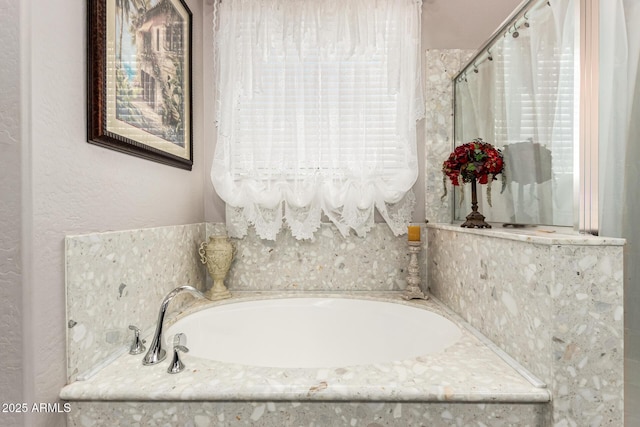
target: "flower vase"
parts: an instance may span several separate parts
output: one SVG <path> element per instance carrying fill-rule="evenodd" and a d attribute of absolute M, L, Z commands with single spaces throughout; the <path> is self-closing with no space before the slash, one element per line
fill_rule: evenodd
<path fill-rule="evenodd" d="M 199 251 L 201 262 L 206 265 L 209 274 L 213 280 L 213 287 L 204 295 L 212 301 L 230 298 L 231 294 L 225 286 L 224 281 L 229 270 L 236 252 L 236 248 L 227 236 L 221 235 L 209 236 L 209 241 L 201 243 Z"/>
<path fill-rule="evenodd" d="M 460 226 L 467 228 L 491 228 L 491 225 L 490 225 L 484 221 L 485 217 L 478 211 L 476 180 L 475 178 L 471 180 L 472 211 L 470 214 L 466 216 L 466 221 Z"/>

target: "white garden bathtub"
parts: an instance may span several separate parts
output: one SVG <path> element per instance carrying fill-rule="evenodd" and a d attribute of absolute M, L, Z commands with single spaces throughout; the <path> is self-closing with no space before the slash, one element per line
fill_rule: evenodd
<path fill-rule="evenodd" d="M 396 360 L 404 360 L 442 351 L 460 339 L 461 331 L 453 322 L 428 310 L 404 304 L 362 299 L 340 298 L 319 298 L 299 297 L 237 302 L 212 307 L 190 314 L 179 320 L 166 330 L 166 341 L 171 342 L 174 334 L 183 332 L 186 336 L 186 345 L 189 349 L 189 356 L 244 365 L 281 368 L 307 368 L 338 367 L 384 363 Z"/>
<path fill-rule="evenodd" d="M 162 420 L 164 424 L 195 424 L 202 415 L 216 424 L 284 425 L 288 423 L 330 425 L 376 424 L 395 425 L 449 425 L 456 420 L 466 425 L 481 422 L 489 426 L 516 417 L 515 425 L 537 425 L 549 403 L 549 392 L 524 377 L 522 367 L 501 355 L 457 316 L 436 300 L 406 302 L 396 293 L 311 295 L 237 292 L 231 300 L 211 302 L 199 299 L 185 309 L 173 324 L 169 321 L 164 335 L 168 343 L 178 331 L 186 333 L 189 353 L 180 355 L 186 368 L 178 375 L 167 374 L 171 357 L 154 366 L 142 366 L 143 354 L 131 355 L 123 348 L 122 354 L 91 375 L 64 387 L 59 396 L 71 402 L 70 425 L 86 425 L 85 420 L 113 420 L 112 424 L 131 425 L 146 419 Z M 133 421 L 116 418 L 114 414 L 129 416 Z"/>

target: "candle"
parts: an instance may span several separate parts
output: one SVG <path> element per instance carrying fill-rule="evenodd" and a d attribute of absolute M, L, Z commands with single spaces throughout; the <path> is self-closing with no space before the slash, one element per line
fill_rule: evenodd
<path fill-rule="evenodd" d="M 410 241 L 414 241 L 419 242 L 420 240 L 421 235 L 420 226 L 414 225 L 409 225 L 408 228 L 408 240 Z"/>

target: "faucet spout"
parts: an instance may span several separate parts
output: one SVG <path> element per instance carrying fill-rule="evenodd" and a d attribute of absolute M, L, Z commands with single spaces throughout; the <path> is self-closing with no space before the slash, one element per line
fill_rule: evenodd
<path fill-rule="evenodd" d="M 143 365 L 152 365 L 160 362 L 166 358 L 166 351 L 162 348 L 163 342 L 163 335 L 162 337 L 164 319 L 168 305 L 175 296 L 183 292 L 188 292 L 198 297 L 206 298 L 203 293 L 191 286 L 185 285 L 174 289 L 165 296 L 161 304 L 158 317 L 157 323 L 152 342 L 147 353 L 146 354 L 143 359 Z"/>

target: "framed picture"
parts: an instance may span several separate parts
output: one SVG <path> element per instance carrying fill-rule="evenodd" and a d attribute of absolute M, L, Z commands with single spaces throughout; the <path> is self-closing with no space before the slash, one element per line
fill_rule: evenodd
<path fill-rule="evenodd" d="M 192 138 L 192 93 L 191 80 L 192 14 L 183 0 L 88 0 L 87 41 L 88 142 L 126 153 L 191 171 L 193 161 Z"/>

